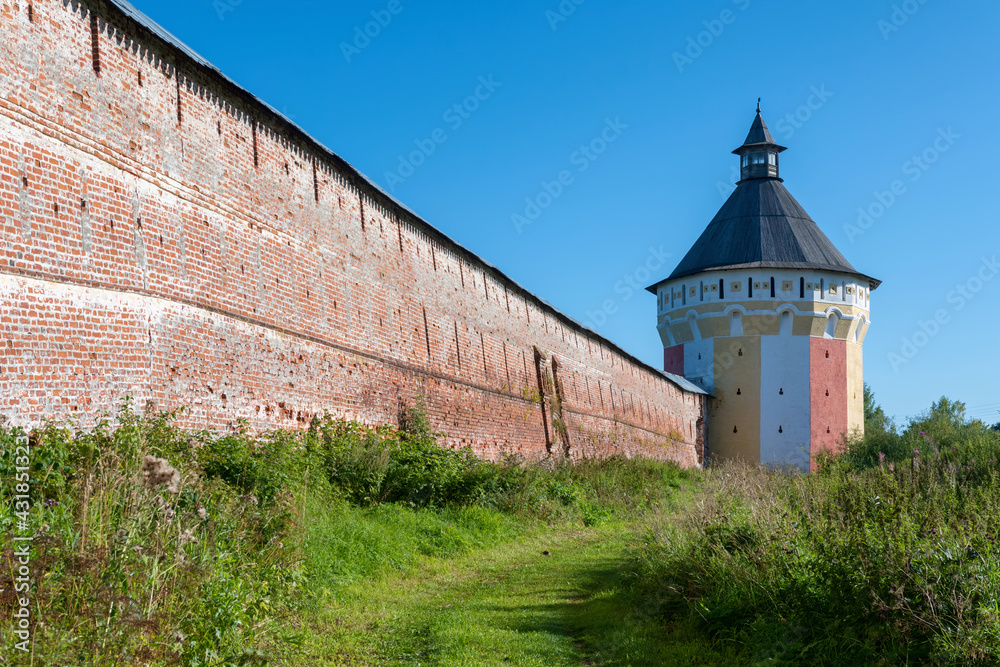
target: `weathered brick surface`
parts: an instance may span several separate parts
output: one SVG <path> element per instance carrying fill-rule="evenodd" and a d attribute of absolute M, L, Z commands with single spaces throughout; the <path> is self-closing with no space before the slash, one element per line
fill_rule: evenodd
<path fill-rule="evenodd" d="M 486 457 L 516 451 L 535 458 L 549 451 L 581 456 L 620 451 L 698 463 L 697 426 L 704 398 L 686 392 L 598 336 L 578 326 L 393 202 L 337 158 L 217 73 L 199 65 L 104 4 L 0 0 L 0 214 L 0 413 L 20 424 L 72 417 L 85 426 L 130 393 L 140 405 L 151 398 L 161 407 L 187 406 L 184 424 L 221 428 L 245 417 L 255 429 L 299 424 L 324 411 L 372 423 L 396 420 L 399 407 L 423 393 L 434 427 L 447 433 L 449 446 L 469 445 Z M 94 70 L 90 12 L 97 15 L 100 72 Z"/>

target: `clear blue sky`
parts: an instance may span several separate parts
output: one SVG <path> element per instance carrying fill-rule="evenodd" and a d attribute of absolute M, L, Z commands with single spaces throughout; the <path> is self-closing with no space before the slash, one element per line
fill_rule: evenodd
<path fill-rule="evenodd" d="M 872 297 L 872 328 L 865 345 L 865 376 L 888 413 L 901 419 L 920 412 L 941 395 L 966 402 L 972 415 L 999 422 L 1000 269 L 982 261 L 1000 257 L 997 168 L 1000 157 L 1000 4 L 969 0 L 844 0 L 836 2 L 721 0 L 702 2 L 437 2 L 375 0 L 336 2 L 237 0 L 135 0 L 138 7 L 242 85 L 288 116 L 435 226 L 562 310 L 656 367 L 662 367 L 662 348 L 655 330 L 655 297 L 644 291 L 630 293 L 626 275 L 641 283 L 645 266 L 664 262 L 648 282 L 667 276 L 713 216 L 732 182 L 737 158 L 730 153 L 747 135 L 757 97 L 775 139 L 790 148 L 781 158 L 785 185 L 857 269 L 885 281 Z M 546 208 L 519 230 L 511 219 L 539 195 Z M 576 152 L 603 134 L 612 139 L 601 154 Z M 563 190 L 549 202 L 542 183 L 556 181 L 565 169 Z M 859 206 L 874 214 L 859 226 Z M 615 313 L 599 316 L 607 299 Z"/>

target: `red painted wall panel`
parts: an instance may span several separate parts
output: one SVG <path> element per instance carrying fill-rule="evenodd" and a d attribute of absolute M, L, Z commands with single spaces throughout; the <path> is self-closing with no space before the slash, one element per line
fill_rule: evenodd
<path fill-rule="evenodd" d="M 848 430 L 847 407 L 847 374 L 846 341 L 832 339 L 810 338 L 810 394 L 811 416 L 811 456 L 824 450 L 831 451 L 835 450 L 842 436 Z"/>
<path fill-rule="evenodd" d="M 684 344 L 664 348 L 664 371 L 674 374 L 684 376 Z"/>

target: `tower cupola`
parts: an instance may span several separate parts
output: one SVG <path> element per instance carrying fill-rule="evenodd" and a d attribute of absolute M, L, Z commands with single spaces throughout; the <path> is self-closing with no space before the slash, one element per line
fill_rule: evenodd
<path fill-rule="evenodd" d="M 774 140 L 761 116 L 760 107 L 760 99 L 758 99 L 756 115 L 749 132 L 743 145 L 734 150 L 733 153 L 740 156 L 741 174 L 741 182 L 756 178 L 772 178 L 780 180 L 779 175 L 779 153 L 783 152 L 786 148 L 777 144 Z"/>

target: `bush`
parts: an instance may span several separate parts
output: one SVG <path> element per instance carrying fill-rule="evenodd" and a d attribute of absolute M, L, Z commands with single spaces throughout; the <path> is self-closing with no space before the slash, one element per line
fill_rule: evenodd
<path fill-rule="evenodd" d="M 657 615 L 692 628 L 736 652 L 734 660 L 747 665 L 766 660 L 822 665 L 892 664 L 906 662 L 964 665 L 991 665 L 1000 662 L 1000 506 L 1000 435 L 981 423 L 965 420 L 961 405 L 943 399 L 903 429 L 876 430 L 850 442 L 844 455 L 826 460 L 817 473 L 807 476 L 725 464 L 707 471 L 705 502 L 695 505 L 677 522 L 658 529 L 637 559 L 637 589 Z"/>
<path fill-rule="evenodd" d="M 204 665 L 252 664 L 260 658 L 259 650 L 282 636 L 273 612 L 285 607 L 276 600 L 294 600 L 303 576 L 290 545 L 285 545 L 293 517 L 287 494 L 280 491 L 289 473 L 286 440 L 232 436 L 216 439 L 184 433 L 170 424 L 175 414 L 137 415 L 126 400 L 114 429 L 104 419 L 90 432 L 76 431 L 50 424 L 31 434 L 32 502 L 29 528 L 35 534 L 31 599 L 36 617 L 48 620 L 33 630 L 37 657 L 47 664 L 155 664 L 178 663 Z M 24 434 L 0 426 L 0 475 L 7 476 L 15 465 L 12 444 Z M 13 527 L 13 498 L 7 484 L 0 488 L 0 531 L 8 537 Z M 0 558 L 0 589 L 11 587 L 15 563 L 12 550 L 6 546 Z M 165 483 L 142 473 L 143 458 L 155 463 Z"/>
<path fill-rule="evenodd" d="M 137 414 L 127 399 L 117 415 L 117 427 L 104 417 L 90 432 L 49 424 L 32 433 L 30 529 L 36 532 L 32 603 L 47 625 L 35 627 L 34 641 L 39 664 L 153 664 L 232 665 L 265 664 L 278 646 L 294 641 L 295 624 L 285 621 L 316 602 L 317 592 L 354 578 L 406 567 L 421 556 L 451 556 L 515 537 L 535 521 L 571 521 L 591 525 L 662 502 L 685 475 L 676 465 L 622 459 L 527 464 L 516 456 L 495 464 L 477 459 L 470 450 L 456 451 L 439 446 L 420 404 L 404 412 L 400 426 L 367 427 L 326 416 L 314 419 L 308 430 L 251 434 L 244 422 L 230 433 L 184 432 L 172 423 L 179 412 Z M 12 588 L 15 564 L 10 537 L 15 524 L 13 485 L 0 486 L 0 532 L 5 538 L 0 561 L 0 591 Z M 26 434 L 0 425 L 0 476 L 12 480 L 17 464 L 14 445 Z"/>

